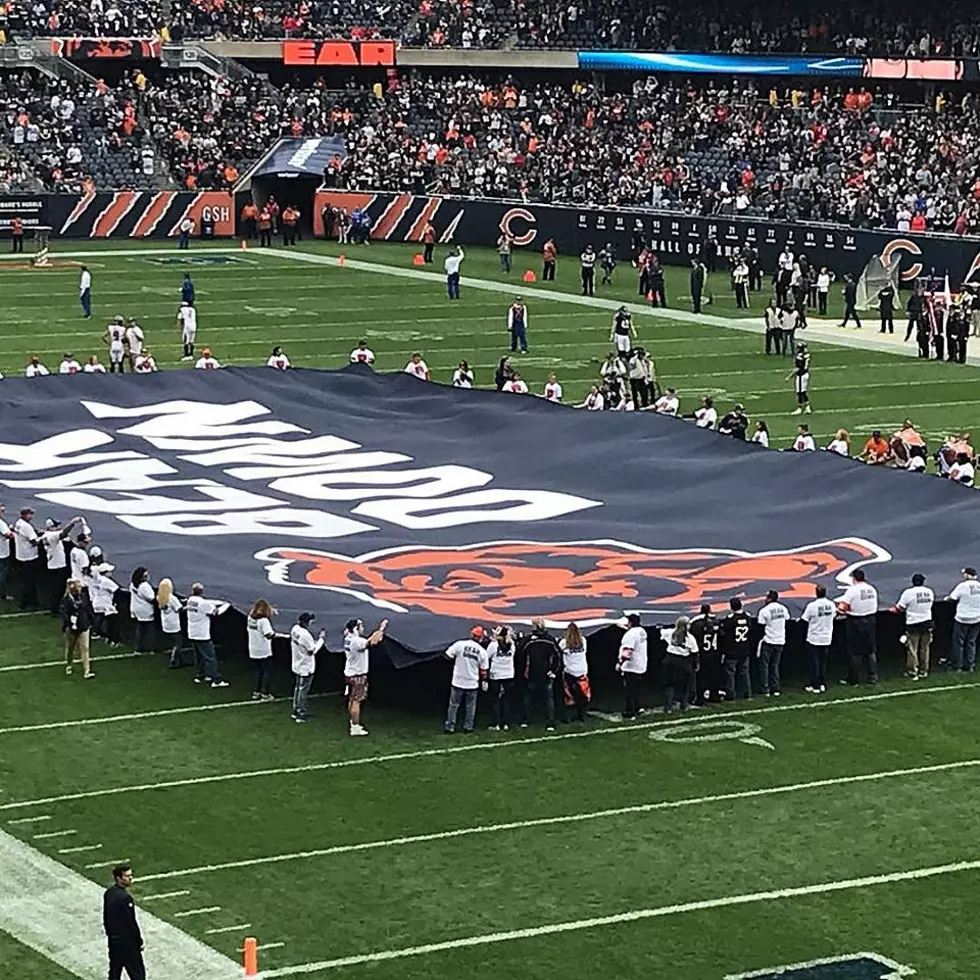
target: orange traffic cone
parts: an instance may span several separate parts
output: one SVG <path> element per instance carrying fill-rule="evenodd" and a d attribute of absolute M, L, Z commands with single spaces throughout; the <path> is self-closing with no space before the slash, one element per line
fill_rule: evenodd
<path fill-rule="evenodd" d="M 242 239 L 240 245 L 240 250 L 244 251 L 248 249 L 247 241 L 246 239 Z"/>
<path fill-rule="evenodd" d="M 529 269 L 524 273 L 523 277 L 523 281 L 527 283 L 535 283 L 537 278 L 535 272 Z"/>
<path fill-rule="evenodd" d="M 338 255 L 338 265 L 342 267 L 346 266 L 347 262 L 347 258 L 345 254 Z"/>
<path fill-rule="evenodd" d="M 257 939 L 253 937 L 249 937 L 244 939 L 244 973 L 246 977 L 255 977 L 258 973 L 258 948 Z"/>
<path fill-rule="evenodd" d="M 424 266 L 425 263 L 423 254 L 417 252 L 413 257 L 413 266 Z"/>

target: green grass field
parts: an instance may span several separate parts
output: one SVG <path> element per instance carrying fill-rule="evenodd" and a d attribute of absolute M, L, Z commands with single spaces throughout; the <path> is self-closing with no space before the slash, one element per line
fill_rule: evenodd
<path fill-rule="evenodd" d="M 273 976 L 401 980 L 537 980 L 570 973 L 703 980 L 866 952 L 906 965 L 922 980 L 964 980 L 974 963 L 980 824 L 975 726 L 980 687 L 939 674 L 927 681 L 888 680 L 881 689 L 834 692 L 817 705 L 799 693 L 668 722 L 654 715 L 628 726 L 593 717 L 583 731 L 531 729 L 450 741 L 438 734 L 438 719 L 368 703 L 370 739 L 348 740 L 340 698 L 319 698 L 313 725 L 292 726 L 284 703 L 250 703 L 243 665 L 230 664 L 228 691 L 202 691 L 158 656 L 136 658 L 95 645 L 97 680 L 63 675 L 58 627 L 45 615 L 15 616 L 12 604 L 0 603 L 0 828 L 98 882 L 113 861 L 129 859 L 137 871 L 137 904 L 236 959 L 244 935 L 260 938 L 260 965 Z M 0 371 L 16 375 L 33 349 L 54 369 L 66 349 L 84 361 L 112 314 L 138 315 L 161 367 L 179 368 L 180 340 L 173 323 L 183 271 L 191 270 L 198 290 L 200 337 L 223 363 L 260 363 L 279 342 L 298 366 L 340 367 L 358 339 L 367 338 L 382 370 L 398 370 L 417 348 L 441 381 L 464 356 L 485 386 L 505 345 L 506 294 L 465 287 L 461 304 L 450 307 L 439 284 L 234 250 L 228 264 L 160 264 L 158 256 L 107 247 L 88 261 L 95 280 L 95 319 L 80 319 L 74 268 L 40 273 L 0 266 L 5 285 Z M 912 418 L 931 435 L 980 423 L 976 370 L 814 343 L 812 428 L 821 439 L 843 424 L 859 435 Z M 755 334 L 642 316 L 639 335 L 689 410 L 702 393 L 745 402 L 753 416 L 768 419 L 776 445 L 795 430 L 786 365 L 765 359 Z M 608 349 L 608 313 L 559 299 L 575 289 L 575 270 L 566 263 L 554 287 L 514 285 L 530 302 L 532 352 L 522 360 L 533 391 L 555 370 L 566 387 L 566 400 L 581 398 Z M 11 980 L 62 980 L 70 975 L 0 931 L 0 975 Z M 842 963 L 784 976 L 788 980 L 892 980 L 891 970 Z M 373 246 L 351 257 L 408 267 L 411 249 Z M 494 255 L 473 252 L 464 270 L 470 276 L 499 281 Z M 633 300 L 633 272 L 623 269 L 621 285 L 603 295 Z M 683 294 L 683 273 L 670 284 Z M 50 828 L 64 836 L 34 838 Z"/>

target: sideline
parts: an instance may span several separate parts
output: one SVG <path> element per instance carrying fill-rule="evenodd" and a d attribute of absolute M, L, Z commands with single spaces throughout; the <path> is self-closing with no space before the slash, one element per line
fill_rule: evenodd
<path fill-rule="evenodd" d="M 959 862 L 863 877 L 831 881 L 802 886 L 730 895 L 717 898 L 635 910 L 614 914 L 507 931 L 462 937 L 451 940 L 410 947 L 380 951 L 262 971 L 259 980 L 313 973 L 342 967 L 402 959 L 464 948 L 481 946 L 570 932 L 588 930 L 613 925 L 703 911 L 840 892 L 980 870 L 980 859 Z"/>
<path fill-rule="evenodd" d="M 82 980 L 105 980 L 107 959 L 100 918 L 102 887 L 8 834 L 0 830 L 0 930 Z M 149 977 L 192 977 L 196 980 L 240 980 L 241 969 L 238 963 L 140 908 L 138 915 L 140 927 L 146 940 L 145 958 Z"/>
<path fill-rule="evenodd" d="M 240 869 L 295 860 L 300 860 L 487 834 L 541 827 L 571 824 L 635 814 L 678 809 L 716 803 L 755 799 L 817 789 L 968 769 L 980 766 L 980 758 L 957 762 L 823 779 L 777 786 L 626 806 L 564 815 L 459 828 L 451 830 L 343 845 L 185 868 L 177 870 L 140 875 L 139 882 L 167 879 Z"/>
<path fill-rule="evenodd" d="M 0 812 L 50 804 L 168 789 L 285 775 L 290 775 L 425 758 L 449 756 L 464 753 L 560 742 L 564 740 L 605 736 L 687 724 L 689 719 L 625 724 L 576 732 L 515 738 L 499 738 L 493 741 L 470 743 L 352 758 L 303 765 L 243 771 L 89 790 L 0 804 Z M 758 708 L 707 713 L 700 717 L 722 720 L 804 710 L 817 710 L 841 705 L 864 704 L 900 698 L 947 692 L 963 691 L 980 687 L 980 681 L 957 684 L 948 684 L 832 699 L 773 705 Z M 236 702 L 235 704 L 259 704 L 263 702 Z"/>

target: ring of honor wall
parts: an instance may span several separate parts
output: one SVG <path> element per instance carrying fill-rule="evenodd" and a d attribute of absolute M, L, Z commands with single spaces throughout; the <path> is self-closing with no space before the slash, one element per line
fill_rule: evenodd
<path fill-rule="evenodd" d="M 235 209 L 232 194 L 221 191 L 181 192 L 173 191 L 147 192 L 118 191 L 114 192 L 94 192 L 83 195 L 42 194 L 30 196 L 8 195 L 0 197 L 0 234 L 9 232 L 11 219 L 16 216 L 21 218 L 27 232 L 39 225 L 52 227 L 51 238 L 85 239 L 96 238 L 146 238 L 163 239 L 179 235 L 179 224 L 188 216 L 194 221 L 194 234 L 199 236 L 203 222 L 213 221 L 215 237 L 229 237 L 235 234 Z"/>
<path fill-rule="evenodd" d="M 511 234 L 516 246 L 538 254 L 546 240 L 553 239 L 561 255 L 574 256 L 589 242 L 597 248 L 611 241 L 621 257 L 628 256 L 634 231 L 640 231 L 665 263 L 687 265 L 710 233 L 715 235 L 723 258 L 749 242 L 759 249 L 763 268 L 774 269 L 779 252 L 787 245 L 796 253 L 805 253 L 813 264 L 858 277 L 873 254 L 900 262 L 900 280 L 905 286 L 934 269 L 959 283 L 980 276 L 980 238 L 858 230 L 840 226 L 767 221 L 719 216 L 700 217 L 667 212 L 512 203 L 385 193 L 374 194 L 318 190 L 314 210 L 315 232 L 324 234 L 323 212 L 326 207 L 365 208 L 373 220 L 372 239 L 396 242 L 420 242 L 426 223 L 433 223 L 439 243 L 493 246 L 503 230 Z"/>

